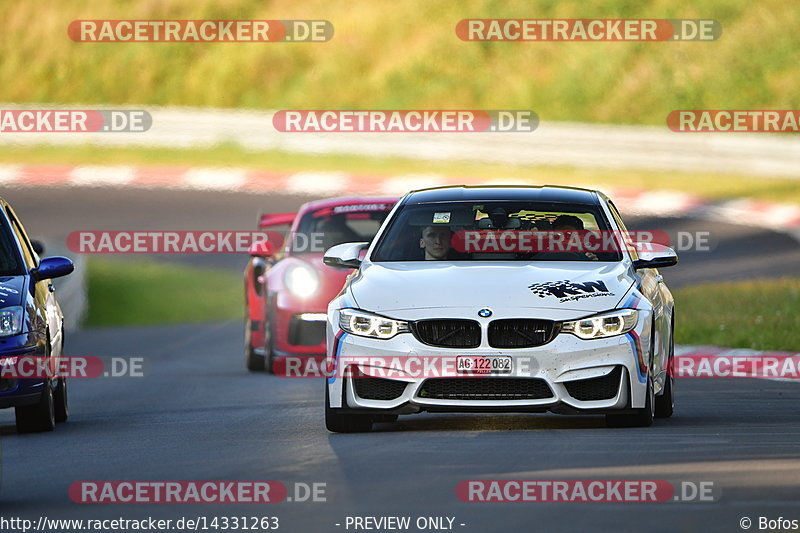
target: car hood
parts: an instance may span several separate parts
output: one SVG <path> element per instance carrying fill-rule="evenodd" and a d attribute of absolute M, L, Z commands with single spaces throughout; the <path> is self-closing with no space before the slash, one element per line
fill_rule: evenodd
<path fill-rule="evenodd" d="M 615 308 L 634 282 L 631 269 L 624 263 L 570 262 L 558 262 L 517 264 L 490 262 L 457 263 L 453 262 L 405 262 L 401 263 L 364 263 L 361 271 L 352 281 L 350 289 L 359 308 L 375 312 L 429 308 L 485 308 L 496 309 L 509 308 L 553 309 L 591 313 Z"/>
<path fill-rule="evenodd" d="M 25 285 L 26 276 L 18 275 L 20 276 L 4 276 L 0 277 L 0 308 L 18 305 L 21 305 L 24 300 Z"/>

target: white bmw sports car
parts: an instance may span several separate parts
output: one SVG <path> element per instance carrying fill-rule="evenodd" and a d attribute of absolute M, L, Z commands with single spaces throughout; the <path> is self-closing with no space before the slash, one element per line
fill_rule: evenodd
<path fill-rule="evenodd" d="M 456 186 L 410 192 L 396 205 L 371 243 L 347 243 L 329 249 L 324 258 L 326 265 L 356 269 L 328 308 L 327 335 L 326 426 L 332 432 L 370 431 L 374 422 L 393 421 L 400 415 L 422 412 L 541 412 L 603 414 L 609 427 L 650 426 L 654 417 L 670 417 L 673 410 L 672 372 L 674 311 L 673 298 L 657 269 L 677 263 L 675 251 L 663 245 L 633 243 L 612 201 L 598 191 L 564 187 Z"/>

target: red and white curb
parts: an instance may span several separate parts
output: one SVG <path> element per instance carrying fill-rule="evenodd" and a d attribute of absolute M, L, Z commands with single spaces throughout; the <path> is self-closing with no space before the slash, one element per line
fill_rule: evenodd
<path fill-rule="evenodd" d="M 754 378 L 778 381 L 800 381 L 800 353 L 790 352 L 723 348 L 715 346 L 675 346 L 673 373 L 676 377 L 685 378 Z"/>
<path fill-rule="evenodd" d="M 285 172 L 237 168 L 101 166 L 31 165 L 0 165 L 0 187 L 47 187 L 51 186 L 135 188 L 161 188 L 165 189 L 288 194 L 320 197 L 353 194 L 401 195 L 413 189 L 459 184 L 471 185 L 486 184 L 542 184 L 524 178 L 485 179 L 478 177 L 454 177 L 437 174 L 411 174 L 386 177 L 323 171 Z M 661 190 L 643 190 L 604 186 L 600 184 L 586 184 L 585 186 L 601 190 L 613 198 L 627 214 L 677 217 L 690 215 L 750 226 L 762 227 L 790 233 L 800 239 L 800 205 L 765 202 L 744 198 L 715 202 L 684 192 Z"/>

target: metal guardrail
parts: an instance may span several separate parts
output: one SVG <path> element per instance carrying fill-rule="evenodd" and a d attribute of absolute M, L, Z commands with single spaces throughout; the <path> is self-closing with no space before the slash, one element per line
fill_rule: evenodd
<path fill-rule="evenodd" d="M 28 144 L 77 145 L 85 143 L 104 146 L 204 148 L 231 142 L 251 151 L 279 150 L 298 153 L 343 154 L 401 157 L 433 160 L 499 162 L 510 164 L 549 165 L 591 168 L 713 172 L 800 178 L 800 136 L 791 134 L 735 133 L 674 133 L 665 126 L 637 126 L 542 122 L 536 131 L 529 133 L 280 133 L 272 125 L 273 112 L 248 110 L 147 107 L 153 119 L 152 126 L 146 133 L 3 133 L 0 137 L 0 145 Z M 35 104 L 0 104 L 0 109 L 48 109 L 56 106 Z M 98 107 L 71 105 L 72 110 Z M 127 110 L 138 106 L 125 105 Z"/>

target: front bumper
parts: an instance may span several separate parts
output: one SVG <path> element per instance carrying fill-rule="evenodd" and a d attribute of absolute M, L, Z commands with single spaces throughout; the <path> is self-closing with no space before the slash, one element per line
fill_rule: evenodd
<path fill-rule="evenodd" d="M 0 409 L 36 404 L 41 399 L 44 388 L 45 379 L 12 379 L 4 377 L 0 371 Z M 29 333 L 8 337 L 1 339 L 0 362 L 7 358 L 11 358 L 23 356 L 31 356 L 42 357 L 47 353 L 45 344 L 46 340 L 43 336 Z"/>
<path fill-rule="evenodd" d="M 548 344 L 533 348 L 503 350 L 483 347 L 471 349 L 438 348 L 420 344 L 411 334 L 401 334 L 390 340 L 379 340 L 338 333 L 328 362 L 336 371 L 327 381 L 331 408 L 344 407 L 358 411 L 373 412 L 377 410 L 399 414 L 426 411 L 501 412 L 521 412 L 604 413 L 644 407 L 647 387 L 647 369 L 642 358 L 642 336 L 634 331 L 628 334 L 605 339 L 583 340 L 569 334 L 559 334 Z M 411 360 L 451 360 L 460 355 L 504 355 L 512 357 L 513 369 L 512 374 L 492 374 L 468 377 L 457 372 L 454 364 L 437 366 L 434 372 L 409 372 L 420 366 L 406 364 Z"/>
<path fill-rule="evenodd" d="M 272 345 L 273 355 L 278 357 L 295 356 L 319 356 L 325 354 L 326 341 L 325 337 L 326 319 L 325 307 L 328 302 L 297 302 L 286 296 L 271 292 L 267 301 L 267 324 L 262 323 L 257 326 L 263 339 L 263 328 L 269 326 L 272 330 Z M 261 344 L 256 352 L 264 352 Z"/>

